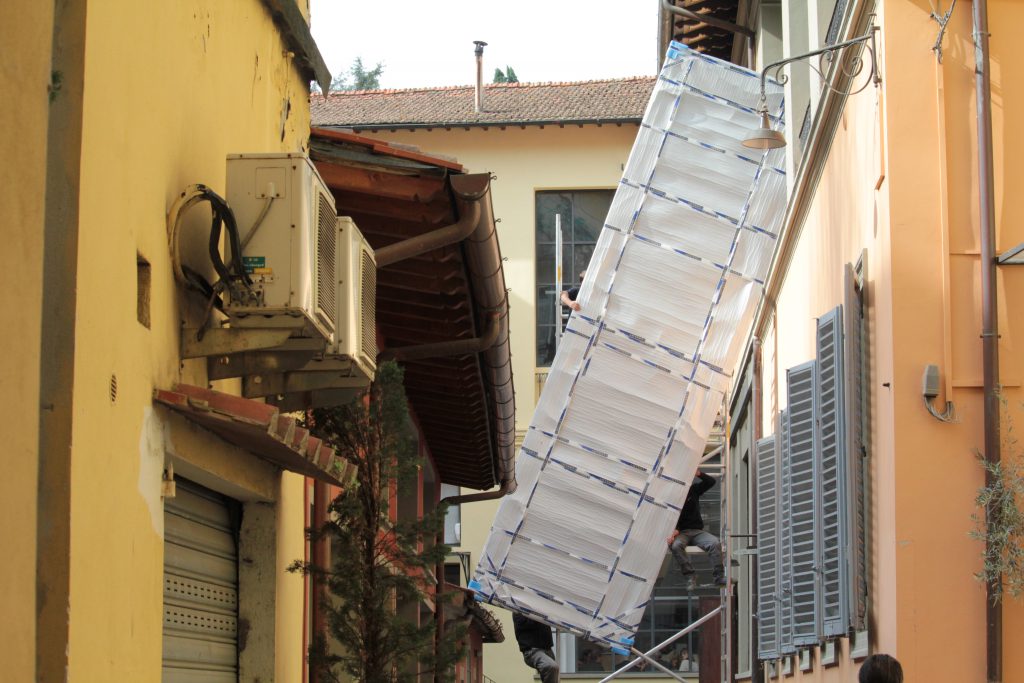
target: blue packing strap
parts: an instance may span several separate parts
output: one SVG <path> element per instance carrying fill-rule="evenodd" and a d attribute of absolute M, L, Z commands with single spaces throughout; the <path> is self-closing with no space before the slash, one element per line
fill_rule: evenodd
<path fill-rule="evenodd" d="M 611 648 L 613 652 L 627 657 L 630 653 L 630 649 L 634 643 L 634 638 L 622 638 L 619 642 L 627 647 L 625 648 L 614 646 Z"/>
<path fill-rule="evenodd" d="M 473 579 L 468 582 L 468 588 L 474 591 L 474 599 L 478 602 L 486 602 L 485 597 L 481 594 L 482 586 L 477 580 Z"/>

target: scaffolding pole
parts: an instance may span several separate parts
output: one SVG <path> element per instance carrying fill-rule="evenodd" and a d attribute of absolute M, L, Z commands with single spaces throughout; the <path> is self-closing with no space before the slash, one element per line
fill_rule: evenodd
<path fill-rule="evenodd" d="M 685 680 L 673 672 L 667 670 L 663 665 L 651 658 L 651 655 L 655 654 L 689 633 L 698 628 L 721 612 L 721 606 L 713 610 L 678 632 L 666 640 L 658 644 L 646 652 L 641 652 L 633 648 L 632 653 L 638 656 L 600 681 L 600 683 L 607 683 L 634 667 L 643 659 L 653 664 L 677 680 L 683 681 Z"/>

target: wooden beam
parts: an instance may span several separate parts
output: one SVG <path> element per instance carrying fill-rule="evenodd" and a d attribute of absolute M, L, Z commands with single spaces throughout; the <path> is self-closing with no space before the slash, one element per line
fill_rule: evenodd
<path fill-rule="evenodd" d="M 263 4 L 270 13 L 272 18 L 281 31 L 285 43 L 295 55 L 295 64 L 303 72 L 318 83 L 325 94 L 329 91 L 332 78 L 329 70 L 312 36 L 305 18 L 294 0 L 262 0 Z"/>
<path fill-rule="evenodd" d="M 330 189 L 340 192 L 349 192 L 419 203 L 429 203 L 443 197 L 445 189 L 444 179 L 401 175 L 342 165 L 333 162 L 316 159 L 314 154 L 314 161 L 318 171 Z"/>

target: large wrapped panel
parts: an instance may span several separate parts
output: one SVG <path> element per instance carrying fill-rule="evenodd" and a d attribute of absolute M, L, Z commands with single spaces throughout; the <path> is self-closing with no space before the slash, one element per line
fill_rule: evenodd
<path fill-rule="evenodd" d="M 677 519 L 749 330 L 776 244 L 786 200 L 782 152 L 747 150 L 740 141 L 758 127 L 759 75 L 673 43 L 653 94 L 577 299 L 583 308 L 570 318 L 518 458 L 518 489 L 502 501 L 472 583 L 479 597 L 612 647 L 627 648 L 643 615 L 667 549 L 666 540 Z M 773 124 L 782 127 L 782 88 L 769 82 L 766 102 Z"/>

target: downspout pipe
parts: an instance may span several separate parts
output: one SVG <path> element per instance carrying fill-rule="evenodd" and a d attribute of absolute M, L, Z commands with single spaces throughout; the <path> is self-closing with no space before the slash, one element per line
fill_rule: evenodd
<path fill-rule="evenodd" d="M 759 337 L 754 336 L 751 343 L 752 365 L 751 396 L 752 408 L 751 412 L 753 441 L 755 445 L 763 436 L 762 415 L 763 405 L 762 401 L 763 391 L 762 343 Z M 759 513 L 757 509 L 758 493 L 758 480 L 756 474 L 758 472 L 757 447 L 751 449 L 754 456 L 753 470 L 755 475 L 751 477 L 749 497 L 753 511 L 752 518 L 757 520 Z M 751 619 L 751 635 L 749 647 L 750 663 L 758 663 L 758 653 L 759 623 L 757 619 Z M 751 567 L 750 578 L 752 595 L 758 595 L 758 559 L 756 551 L 751 557 Z M 751 664 L 751 683 L 763 683 L 764 679 L 763 667 Z M 757 534 L 756 526 L 752 533 Z"/>
<path fill-rule="evenodd" d="M 459 339 L 448 341 L 389 349 L 383 352 L 380 357 L 381 360 L 392 359 L 399 361 L 408 361 L 442 357 L 465 355 L 481 353 L 491 348 L 497 342 L 499 333 L 502 327 L 502 319 L 498 313 L 490 313 L 488 317 L 488 325 L 482 336 L 469 339 Z"/>
<path fill-rule="evenodd" d="M 984 424 L 984 453 L 986 462 L 991 465 L 1001 461 L 1000 427 L 1000 401 L 997 310 L 994 185 L 989 44 L 987 0 L 975 0 L 972 4 L 975 43 L 979 194 L 979 213 L 981 280 Z M 1000 576 L 986 584 L 986 638 L 987 680 L 991 683 L 1002 682 L 1002 621 L 1001 606 L 995 599 Z M 990 503 L 986 510 L 986 517 L 990 524 L 999 511 Z M 986 468 L 986 486 L 994 484 L 991 468 Z"/>
<path fill-rule="evenodd" d="M 469 201 L 462 205 L 463 210 L 457 222 L 452 224 L 375 250 L 375 257 L 378 270 L 398 262 L 424 254 L 439 248 L 460 242 L 474 232 L 481 215 L 479 201 Z"/>

